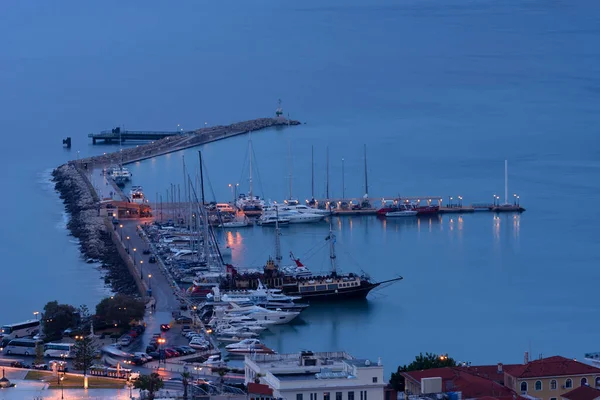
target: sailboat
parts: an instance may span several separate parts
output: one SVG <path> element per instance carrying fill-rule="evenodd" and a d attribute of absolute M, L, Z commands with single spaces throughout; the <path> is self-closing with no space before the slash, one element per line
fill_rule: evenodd
<path fill-rule="evenodd" d="M 284 273 L 285 268 L 281 268 L 280 234 L 278 222 L 275 222 L 276 229 L 275 236 L 275 259 L 269 258 L 261 274 L 254 271 L 250 273 L 239 272 L 232 264 L 227 266 L 229 276 L 225 286 L 229 289 L 241 289 L 256 288 L 261 285 L 261 281 L 269 287 L 279 289 L 288 296 L 297 296 L 306 301 L 339 301 L 366 298 L 370 291 L 384 284 L 391 284 L 404 278 L 399 277 L 379 282 L 373 282 L 369 276 L 365 274 L 360 275 L 352 273 L 342 274 L 337 272 L 335 245 L 336 239 L 330 222 L 329 232 L 325 239 L 329 243 L 331 270 L 327 275 L 317 276 L 308 276 L 292 275 Z"/>
<path fill-rule="evenodd" d="M 236 201 L 236 205 L 239 209 L 243 211 L 246 216 L 258 216 L 262 214 L 262 210 L 264 206 L 264 201 L 260 197 L 253 194 L 253 156 L 252 141 L 249 136 L 248 148 L 249 154 L 249 194 L 240 193 Z"/>

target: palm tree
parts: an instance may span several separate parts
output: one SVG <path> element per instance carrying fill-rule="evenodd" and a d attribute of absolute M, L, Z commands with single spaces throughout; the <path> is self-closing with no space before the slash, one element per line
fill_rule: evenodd
<path fill-rule="evenodd" d="M 188 399 L 188 387 L 189 381 L 192 377 L 191 373 L 187 371 L 183 371 L 185 372 L 181 373 L 183 388 L 184 386 L 184 391 L 183 398 L 186 400 Z"/>
<path fill-rule="evenodd" d="M 144 390 L 148 391 L 148 396 L 149 400 L 154 400 L 154 396 L 155 392 L 164 387 L 164 383 L 162 379 L 158 373 L 152 373 L 149 375 L 141 375 L 138 379 L 134 381 L 134 387 L 137 389 Z"/>

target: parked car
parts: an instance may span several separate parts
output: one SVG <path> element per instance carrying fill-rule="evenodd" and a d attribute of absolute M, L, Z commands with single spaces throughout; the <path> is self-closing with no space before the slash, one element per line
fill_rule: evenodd
<path fill-rule="evenodd" d="M 11 362 L 10 366 L 14 368 L 27 368 L 27 369 L 31 368 L 30 365 L 24 363 L 20 361 L 13 361 L 15 362 Z"/>
<path fill-rule="evenodd" d="M 181 355 L 177 350 L 171 347 L 167 349 L 172 352 L 173 354 L 174 352 L 174 357 L 177 357 Z"/>
<path fill-rule="evenodd" d="M 156 257 L 154 256 L 150 256 L 148 261 L 150 262 L 148 263 L 156 263 Z"/>
<path fill-rule="evenodd" d="M 165 349 L 163 350 L 166 357 L 167 358 L 175 357 L 175 353 L 168 349 Z"/>
<path fill-rule="evenodd" d="M 46 364 L 36 364 L 32 365 L 32 368 L 38 370 L 48 370 L 49 368 L 50 367 Z"/>
<path fill-rule="evenodd" d="M 188 352 L 188 354 L 192 354 L 196 353 L 196 350 L 192 348 L 189 346 L 180 346 Z"/>
<path fill-rule="evenodd" d="M 148 354 L 157 350 L 157 347 L 151 344 L 146 347 L 146 353 Z"/>
<path fill-rule="evenodd" d="M 160 353 L 156 351 L 150 351 L 152 352 L 148 352 L 148 355 L 152 357 L 154 358 L 152 359 L 160 359 Z"/>
<path fill-rule="evenodd" d="M 192 318 L 185 316 L 181 316 L 175 319 L 178 324 L 185 324 L 192 323 Z"/>
<path fill-rule="evenodd" d="M 154 358 L 153 357 L 146 353 L 142 352 L 136 352 L 135 351 L 134 356 L 142 357 L 140 358 L 147 360 L 145 361 L 150 361 Z"/>

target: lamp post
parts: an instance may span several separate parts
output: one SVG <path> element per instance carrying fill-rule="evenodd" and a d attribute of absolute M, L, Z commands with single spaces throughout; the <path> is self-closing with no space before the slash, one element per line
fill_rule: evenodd
<path fill-rule="evenodd" d="M 122 240 L 122 233 L 123 225 L 121 224 L 119 225 L 120 229 L 120 233 L 119 234 L 121 242 Z"/>
<path fill-rule="evenodd" d="M 516 205 L 516 199 L 517 195 L 515 193 L 513 196 L 513 204 Z"/>
<path fill-rule="evenodd" d="M 129 255 L 129 250 L 130 238 L 129 236 L 126 237 L 127 241 L 127 252 Z"/>
<path fill-rule="evenodd" d="M 161 337 L 160 336 L 157 340 L 157 341 L 159 345 L 159 355 L 160 353 L 159 362 L 159 368 L 160 366 L 160 360 L 162 359 L 164 364 L 167 364 L 166 363 L 164 355 L 164 351 L 162 348 L 162 346 L 166 343 L 166 339 Z"/>
<path fill-rule="evenodd" d="M 520 206 L 520 196 L 518 195 L 516 196 L 517 206 Z"/>
<path fill-rule="evenodd" d="M 36 311 L 34 311 L 33 314 L 35 316 L 36 320 L 40 320 L 39 319 L 40 312 Z"/>
<path fill-rule="evenodd" d="M 151 282 L 152 274 L 148 274 L 149 289 L 151 290 L 152 289 L 151 284 Z"/>
<path fill-rule="evenodd" d="M 135 258 L 136 250 L 138 249 L 134 248 L 133 249 L 133 253 L 134 251 L 133 256 L 133 263 L 135 266 L 136 262 Z"/>
<path fill-rule="evenodd" d="M 229 189 L 230 187 L 232 198 L 232 204 L 235 204 L 234 186 L 234 185 L 233 186 L 230 182 L 230 184 L 228 184 Z"/>
<path fill-rule="evenodd" d="M 62 384 L 63 379 L 64 381 L 64 376 L 65 375 L 61 376 L 59 380 L 59 384 L 61 388 L 61 399 L 64 400 L 64 388 Z"/>
<path fill-rule="evenodd" d="M 342 158 L 342 199 L 345 199 L 345 175 L 344 162 L 344 158 Z"/>
<path fill-rule="evenodd" d="M 140 278 L 143 282 L 143 260 L 140 260 Z"/>

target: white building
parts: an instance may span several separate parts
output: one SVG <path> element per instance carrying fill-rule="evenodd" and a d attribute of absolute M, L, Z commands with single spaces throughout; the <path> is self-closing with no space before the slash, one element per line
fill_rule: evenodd
<path fill-rule="evenodd" d="M 263 384 L 269 385 L 273 390 L 273 397 L 289 400 L 383 400 L 385 383 L 383 377 L 383 367 L 381 363 L 363 359 L 356 359 L 345 352 L 304 352 L 288 354 L 264 354 L 246 355 L 245 360 L 245 378 L 246 384 L 258 380 Z"/>

